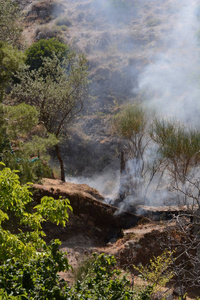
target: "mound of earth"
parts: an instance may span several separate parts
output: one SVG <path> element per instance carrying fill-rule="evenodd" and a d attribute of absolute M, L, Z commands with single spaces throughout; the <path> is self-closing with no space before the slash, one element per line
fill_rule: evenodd
<path fill-rule="evenodd" d="M 121 237 L 121 230 L 124 228 L 128 228 L 137 224 L 143 219 L 143 217 L 129 212 L 125 212 L 122 214 L 117 214 L 117 208 L 108 204 L 104 203 L 104 197 L 99 194 L 98 191 L 85 184 L 78 184 L 59 181 L 61 180 L 47 179 L 43 179 L 41 184 L 33 184 L 33 199 L 37 204 L 43 196 L 51 196 L 58 200 L 61 197 L 68 198 L 73 209 L 73 213 L 70 213 L 69 222 L 66 228 L 62 228 L 61 226 L 54 226 L 49 224 L 45 224 L 45 228 L 47 235 L 47 240 L 57 236 L 62 240 L 85 232 L 88 237 L 94 239 L 98 243 L 104 244 L 113 238 Z"/>

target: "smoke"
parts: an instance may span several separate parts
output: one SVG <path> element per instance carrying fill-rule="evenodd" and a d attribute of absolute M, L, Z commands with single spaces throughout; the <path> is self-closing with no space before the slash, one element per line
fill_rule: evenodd
<path fill-rule="evenodd" d="M 192 126 L 199 127 L 200 122 L 200 47 L 198 37 L 198 33 L 200 26 L 198 18 L 198 10 L 199 8 L 198 1 L 175 1 L 171 4 L 174 9 L 177 4 L 181 4 L 177 13 L 173 28 L 165 34 L 163 34 L 162 43 L 164 49 L 157 54 L 148 58 L 152 62 L 143 70 L 139 76 L 137 89 L 133 89 L 134 93 L 142 95 L 142 99 L 146 108 L 155 112 L 158 117 L 175 119 L 187 125 Z M 119 212 L 128 209 L 137 205 L 138 199 L 143 199 L 143 205 L 153 205 L 157 206 L 162 205 L 184 204 L 184 198 L 180 192 L 171 192 L 167 188 L 170 178 L 165 175 L 162 179 L 162 187 L 158 189 L 158 185 L 159 175 L 154 178 L 145 196 L 144 193 L 149 181 L 143 183 L 143 188 L 140 189 L 140 193 L 136 197 L 129 195 L 125 197 L 123 202 L 119 206 Z M 135 177 L 132 181 L 132 187 L 134 182 L 138 182 L 138 178 Z M 151 155 L 149 152 L 145 159 L 148 160 Z M 187 186 L 181 188 L 187 192 Z M 187 198 L 187 203 L 191 203 L 191 199 Z M 155 155 L 155 151 L 152 151 L 152 156 Z M 126 184 L 130 185 L 127 179 Z"/>
<path fill-rule="evenodd" d="M 197 33 L 200 26 L 197 16 L 198 5 L 198 1 L 181 1 L 180 10 L 177 16 L 177 20 L 174 24 L 174 28 L 165 36 L 163 33 L 163 43 L 165 46 L 165 50 L 154 57 L 154 61 L 148 65 L 144 71 L 140 74 L 139 81 L 139 87 L 137 92 L 143 92 L 145 95 L 147 107 L 155 110 L 158 115 L 162 116 L 175 118 L 185 123 L 196 124 L 200 125 L 200 120 L 199 116 L 200 112 L 200 103 L 199 99 L 200 95 L 200 48 Z"/>
<path fill-rule="evenodd" d="M 120 1 L 102 0 L 91 1 L 65 0 L 67 17 L 73 22 L 69 30 L 74 47 L 87 54 L 92 72 L 92 80 L 91 87 L 92 95 L 96 97 L 95 108 L 104 113 L 113 107 L 114 101 L 119 103 L 135 98 L 140 98 L 148 109 L 155 111 L 158 116 L 174 118 L 187 124 L 200 125 L 200 47 L 197 34 L 200 26 L 198 18 L 199 5 L 197 0 L 161 0 L 147 1 L 143 0 L 133 1 L 121 1 L 128 5 L 120 6 Z M 105 172 L 89 177 L 67 178 L 68 182 L 85 183 L 97 189 L 105 196 L 118 191 L 119 174 L 114 178 L 112 172 Z M 162 205 L 176 201 L 174 194 L 170 193 L 165 189 L 155 192 L 158 179 L 156 175 L 148 191 L 144 204 Z M 142 182 L 143 187 L 141 197 L 127 196 L 121 205 L 122 210 L 138 202 L 143 196 L 148 184 L 147 182 Z M 146 154 L 145 160 L 151 161 L 157 152 L 153 150 Z M 98 147 L 91 150 L 98 157 Z M 78 30 L 73 28 L 73 24 L 80 23 Z M 136 181 L 141 181 L 141 178 L 135 178 Z M 129 3 L 135 4 L 129 7 Z M 117 183 L 113 188 L 113 182 Z M 156 25 L 161 23 L 161 27 Z M 87 110 L 91 110 L 88 105 Z M 134 170 L 129 173 L 134 174 Z"/>
<path fill-rule="evenodd" d="M 66 177 L 66 181 L 78 184 L 86 184 L 95 189 L 99 191 L 101 195 L 105 196 L 105 201 L 108 203 L 112 202 L 113 198 L 117 196 L 119 185 L 119 172 L 113 172 L 110 170 L 105 170 L 99 174 L 94 174 L 90 177 L 81 176 L 79 177 L 72 177 L 68 176 Z"/>

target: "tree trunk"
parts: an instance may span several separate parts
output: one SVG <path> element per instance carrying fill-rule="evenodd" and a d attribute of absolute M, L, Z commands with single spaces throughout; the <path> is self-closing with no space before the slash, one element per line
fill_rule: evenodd
<path fill-rule="evenodd" d="M 58 143 L 55 147 L 56 152 L 58 160 L 59 160 L 61 173 L 61 179 L 64 183 L 65 181 L 65 175 L 64 164 L 60 151 L 60 150 Z"/>

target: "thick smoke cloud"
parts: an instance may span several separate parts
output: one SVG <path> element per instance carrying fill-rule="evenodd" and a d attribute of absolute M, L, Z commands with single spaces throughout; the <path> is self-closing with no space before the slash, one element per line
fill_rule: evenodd
<path fill-rule="evenodd" d="M 149 64 L 139 77 L 139 92 L 145 92 L 146 105 L 162 116 L 175 118 L 183 122 L 189 123 L 193 125 L 200 124 L 200 48 L 199 42 L 197 37 L 197 33 L 200 25 L 197 17 L 198 1 L 181 1 L 180 10 L 178 14 L 177 19 L 172 30 L 168 33 L 166 37 L 163 34 L 163 39 L 166 49 L 157 55 L 154 59 L 153 63 Z M 173 1 L 175 6 L 177 1 Z"/>

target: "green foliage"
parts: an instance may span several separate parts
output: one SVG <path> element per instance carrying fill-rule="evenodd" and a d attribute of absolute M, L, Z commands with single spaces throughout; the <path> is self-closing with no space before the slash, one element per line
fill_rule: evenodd
<path fill-rule="evenodd" d="M 68 259 L 66 257 L 66 253 L 64 253 L 59 250 L 59 246 L 61 243 L 57 240 L 51 242 L 51 245 L 45 249 L 45 254 L 38 252 L 36 256 L 32 259 L 25 263 L 11 259 L 4 262 L 0 267 L 0 287 L 6 291 L 7 295 L 11 295 L 15 296 L 19 295 L 20 298 L 25 299 L 53 299 L 64 300 L 68 289 L 65 281 L 60 279 L 58 272 L 70 270 L 69 269 Z"/>
<path fill-rule="evenodd" d="M 81 261 L 77 269 L 74 270 L 74 275 L 75 281 L 81 281 L 85 279 L 85 276 L 91 272 L 90 270 L 92 270 L 92 267 L 94 263 L 94 255 L 91 259 L 91 257 L 89 257 L 85 259 L 83 259 L 82 263 Z"/>
<path fill-rule="evenodd" d="M 58 224 L 65 224 L 66 220 L 68 220 L 68 209 L 72 210 L 68 201 L 56 200 L 49 198 L 49 203 L 52 210 L 55 214 L 53 218 L 51 212 L 43 213 L 45 209 L 48 198 L 42 199 L 37 212 L 37 207 L 35 208 L 35 212 L 33 213 L 27 211 L 27 205 L 30 205 L 32 201 L 31 193 L 28 185 L 20 186 L 19 178 L 16 172 L 4 167 L 2 171 L 0 171 L 0 241 L 1 245 L 0 252 L 0 262 L 1 262 L 7 259 L 14 258 L 22 262 L 30 260 L 33 256 L 34 258 L 37 250 L 46 244 L 41 237 L 45 235 L 41 228 L 42 222 L 46 221 L 50 216 L 50 220 Z"/>
<path fill-rule="evenodd" d="M 19 14 L 19 9 L 15 0 L 1 0 L 0 3 L 0 41 L 8 42 L 8 43 L 12 44 L 16 43 L 19 39 L 20 33 L 21 33 L 21 29 L 19 25 L 18 26 Z"/>
<path fill-rule="evenodd" d="M 124 107 L 124 109 L 113 118 L 113 127 L 115 132 L 120 136 L 129 140 L 132 140 L 136 135 L 144 133 L 147 122 L 147 121 L 144 109 L 142 107 L 139 103 L 133 103 L 135 104 L 130 104 Z"/>
<path fill-rule="evenodd" d="M 21 104 L 13 106 L 4 106 L 4 112 L 5 118 L 7 121 L 7 134 L 11 140 L 18 138 L 21 136 L 26 135 L 32 128 L 38 124 L 38 118 L 39 114 L 35 107 L 31 107 L 31 106 L 24 103 Z"/>
<path fill-rule="evenodd" d="M 199 153 L 200 145 L 200 131 L 192 128 L 187 128 L 179 123 L 174 121 L 164 120 L 160 120 L 156 119 L 152 127 L 151 132 L 151 137 L 157 144 L 160 152 L 163 158 L 165 158 L 170 166 L 172 166 L 170 169 L 173 176 L 177 176 L 183 182 L 184 182 L 191 169 L 197 166 L 200 161 L 200 151 Z"/>
<path fill-rule="evenodd" d="M 69 52 L 69 48 L 67 45 L 60 42 L 56 39 L 55 38 L 51 38 L 47 40 L 46 39 L 42 39 L 37 42 L 33 43 L 25 52 L 26 56 L 26 64 L 29 65 L 31 70 L 38 69 L 43 66 L 43 59 L 46 58 L 53 58 L 55 53 L 55 55 L 60 58 L 58 59 L 61 61 L 68 56 Z"/>
<path fill-rule="evenodd" d="M 2 106 L 2 117 L 4 120 L 4 127 L 2 127 L 2 134 L 1 159 L 6 165 L 12 169 L 17 169 L 20 171 L 19 175 L 22 183 L 38 180 L 43 177 L 51 177 L 52 173 L 51 168 L 45 163 L 49 158 L 46 153 L 48 149 L 55 145 L 58 142 L 54 135 L 48 134 L 46 129 L 43 124 L 38 125 L 38 119 L 39 113 L 34 106 L 31 106 L 24 103 L 13 106 Z"/>
<path fill-rule="evenodd" d="M 14 86 L 12 90 L 12 95 L 14 96 L 17 103 L 25 102 L 26 103 L 36 107 L 39 112 L 39 120 L 43 122 L 48 132 L 54 134 L 58 138 L 59 138 L 63 130 L 83 108 L 83 104 L 88 94 L 88 84 L 87 61 L 84 55 L 77 56 L 75 52 L 69 51 L 67 46 L 53 39 L 47 40 L 41 40 L 33 45 L 33 48 L 29 48 L 27 55 L 27 63 L 34 62 L 30 69 L 26 68 L 21 72 L 18 73 L 19 83 Z M 56 152 L 61 168 L 61 180 L 65 181 L 65 175 L 63 159 L 62 159 L 58 145 L 56 145 Z"/>
<path fill-rule="evenodd" d="M 59 58 L 54 55 L 53 58 L 44 58 L 42 67 L 37 70 L 31 70 L 33 71 L 25 70 L 18 74 L 21 83 L 15 85 L 12 92 L 19 102 L 24 102 L 28 104 L 33 105 L 39 110 L 39 120 L 44 122 L 44 124 L 49 132 L 54 133 L 58 137 L 65 126 L 71 121 L 74 116 L 80 112 L 83 106 L 83 103 L 87 95 L 87 87 L 88 83 L 87 76 L 87 61 L 83 54 L 77 57 L 75 53 L 70 52 L 65 60 L 64 59 L 61 65 Z"/>
<path fill-rule="evenodd" d="M 113 256 L 109 255 L 101 254 L 98 257 L 97 254 L 93 254 L 94 258 L 92 262 L 91 268 L 88 273 L 82 281 L 77 281 L 73 288 L 71 289 L 70 294 L 71 297 L 69 299 L 77 300 L 79 299 L 86 300 L 84 299 L 99 300 L 99 299 L 106 300 L 110 299 L 115 300 L 127 300 L 132 299 L 133 292 L 130 290 L 129 283 L 125 276 L 120 277 L 121 272 L 115 268 L 116 261 Z"/>
<path fill-rule="evenodd" d="M 12 296 L 7 294 L 7 292 L 6 292 L 2 289 L 0 289 L 0 300 L 20 300 L 23 298 L 20 296 Z"/>
<path fill-rule="evenodd" d="M 170 267 L 172 263 L 171 254 L 171 252 L 165 250 L 161 255 L 153 258 L 147 266 L 138 266 L 140 267 L 134 266 L 134 268 L 140 273 L 142 277 L 152 288 L 152 292 L 157 292 L 161 287 L 165 287 L 168 282 L 174 277 L 174 273 L 171 269 Z"/>
<path fill-rule="evenodd" d="M 65 281 L 60 279 L 58 272 L 70 269 L 69 268 L 68 261 L 64 253 L 61 253 L 58 248 L 60 244 L 57 240 L 52 243 L 50 247 L 47 247 L 45 253 L 38 252 L 35 257 L 24 263 L 11 259 L 8 260 L 3 263 L 0 268 L 0 289 L 2 289 L 9 295 L 19 295 L 19 297 L 23 295 L 23 299 L 47 299 L 94 300 L 110 300 L 150 300 L 154 290 L 154 287 L 159 283 L 150 284 L 140 287 L 135 287 L 132 291 L 130 284 L 125 275 L 122 275 L 121 271 L 116 268 L 116 261 L 114 256 L 102 254 L 98 255 L 94 253 L 82 275 L 72 287 L 68 287 Z M 150 279 L 154 269 L 157 273 L 157 268 L 150 268 Z M 158 264 L 162 263 L 160 260 Z"/>
<path fill-rule="evenodd" d="M 68 221 L 69 214 L 68 216 L 68 212 L 69 208 L 72 212 L 72 208 L 69 204 L 69 200 L 67 199 L 62 199 L 62 197 L 59 198 L 59 201 L 54 199 L 53 197 L 48 197 L 46 196 L 41 199 L 41 204 L 40 204 L 34 207 L 38 210 L 36 211 L 41 214 L 44 219 L 47 219 L 54 223 L 58 224 L 62 224 L 62 226 L 66 226 L 66 221 L 65 219 L 66 217 Z"/>
<path fill-rule="evenodd" d="M 0 102 L 0 153 L 1 153 L 6 149 L 9 147 L 9 140 L 7 136 L 6 130 L 5 113 L 4 107 Z"/>
<path fill-rule="evenodd" d="M 16 71 L 21 69 L 22 66 L 25 58 L 23 53 L 20 51 L 16 50 L 13 46 L 1 41 L 0 42 L 0 101 L 2 101 L 4 92 L 9 83 L 11 78 Z"/>
<path fill-rule="evenodd" d="M 62 300 L 66 299 L 75 300 L 81 299 L 82 300 L 100 300 L 98 299 L 107 300 L 150 300 L 152 292 L 152 286 L 147 286 L 137 291 L 131 291 L 128 280 L 123 276 L 119 270 L 115 269 L 116 262 L 113 256 L 109 255 L 101 254 L 98 257 L 97 254 L 93 254 L 92 264 L 88 274 L 81 281 L 77 281 L 73 287 L 68 287 L 65 281 L 59 278 L 58 272 L 70 269 L 69 268 L 68 261 L 64 253 L 61 253 L 58 248 L 59 244 L 57 240 L 47 247 L 45 255 L 39 253 L 36 257 L 23 264 L 19 261 L 7 260 L 0 268 L 0 288 L 8 295 L 18 296 L 24 299 L 55 299 Z"/>

